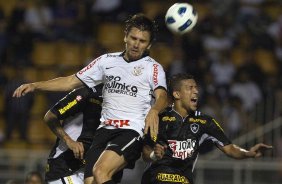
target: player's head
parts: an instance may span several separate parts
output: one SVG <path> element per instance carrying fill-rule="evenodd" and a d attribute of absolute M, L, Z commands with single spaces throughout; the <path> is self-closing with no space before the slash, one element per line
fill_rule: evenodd
<path fill-rule="evenodd" d="M 156 30 L 156 26 L 154 22 L 142 14 L 136 14 L 126 21 L 125 35 L 124 40 L 126 47 L 125 58 L 129 60 L 137 60 L 141 58 L 144 54 L 151 46 L 152 41 L 155 39 Z"/>
<path fill-rule="evenodd" d="M 25 180 L 25 184 L 43 184 L 43 178 L 42 176 L 39 172 L 35 171 L 31 171 L 33 172 L 29 172 L 26 176 Z"/>
<path fill-rule="evenodd" d="M 192 75 L 186 74 L 180 73 L 182 74 L 177 74 L 172 76 L 169 81 L 168 84 L 169 93 L 172 98 L 175 105 L 179 105 L 187 110 L 193 110 L 193 111 L 197 109 L 198 95 L 198 89 L 197 84 Z"/>

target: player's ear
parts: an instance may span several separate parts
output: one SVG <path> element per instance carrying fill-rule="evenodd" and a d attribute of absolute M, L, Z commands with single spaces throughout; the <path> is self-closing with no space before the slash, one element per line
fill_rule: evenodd
<path fill-rule="evenodd" d="M 125 34 L 124 41 L 126 44 L 127 42 L 127 36 Z"/>
<path fill-rule="evenodd" d="M 147 48 L 149 50 L 151 48 L 152 44 L 149 44 Z"/>
<path fill-rule="evenodd" d="M 173 92 L 173 96 L 175 99 L 179 99 L 180 97 L 179 91 L 175 91 Z"/>

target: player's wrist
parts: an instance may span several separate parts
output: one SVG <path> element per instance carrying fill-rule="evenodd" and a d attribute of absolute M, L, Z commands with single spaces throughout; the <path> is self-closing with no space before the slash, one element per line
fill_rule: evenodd
<path fill-rule="evenodd" d="M 154 151 L 153 150 L 150 154 L 150 158 L 153 162 L 154 161 L 158 160 L 157 156 L 156 156 Z"/>
<path fill-rule="evenodd" d="M 149 110 L 152 112 L 158 114 L 159 112 L 159 110 L 153 107 Z"/>

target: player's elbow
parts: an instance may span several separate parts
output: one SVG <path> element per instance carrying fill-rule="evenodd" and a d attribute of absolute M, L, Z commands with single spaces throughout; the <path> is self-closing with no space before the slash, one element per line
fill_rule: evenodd
<path fill-rule="evenodd" d="M 43 119 L 46 124 L 49 124 L 53 122 L 58 121 L 57 116 L 49 110 L 46 114 L 45 113 L 44 119 Z"/>

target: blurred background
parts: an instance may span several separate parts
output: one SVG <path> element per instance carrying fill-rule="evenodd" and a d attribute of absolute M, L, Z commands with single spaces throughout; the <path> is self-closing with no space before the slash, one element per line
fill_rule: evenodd
<path fill-rule="evenodd" d="M 95 58 L 106 52 L 115 52 L 124 50 L 124 21 L 131 15 L 142 12 L 157 22 L 159 26 L 157 40 L 151 49 L 151 56 L 162 64 L 168 76 L 181 72 L 187 72 L 195 75 L 200 87 L 200 110 L 216 118 L 222 125 L 226 133 L 234 143 L 247 148 L 258 142 L 263 142 L 274 146 L 273 150 L 266 153 L 263 158 L 240 161 L 229 159 L 208 143 L 203 148 L 195 170 L 196 184 L 282 184 L 282 178 L 282 59 L 282 0 L 211 0 L 181 1 L 191 3 L 198 12 L 198 23 L 192 31 L 180 37 L 170 33 L 165 26 L 164 15 L 169 6 L 180 1 L 170 0 L 7 0 L 0 0 L 0 183 L 6 183 L 11 180 L 22 184 L 24 176 L 30 171 L 36 170 L 44 174 L 44 168 L 49 151 L 54 143 L 55 137 L 42 121 L 44 115 L 51 106 L 65 94 L 61 93 L 48 93 L 38 92 L 19 99 L 12 99 L 12 91 L 22 83 L 50 79 L 60 76 L 65 76 L 75 73 Z M 138 184 L 146 164 L 139 160 L 134 171 L 125 171 L 123 184 Z"/>

